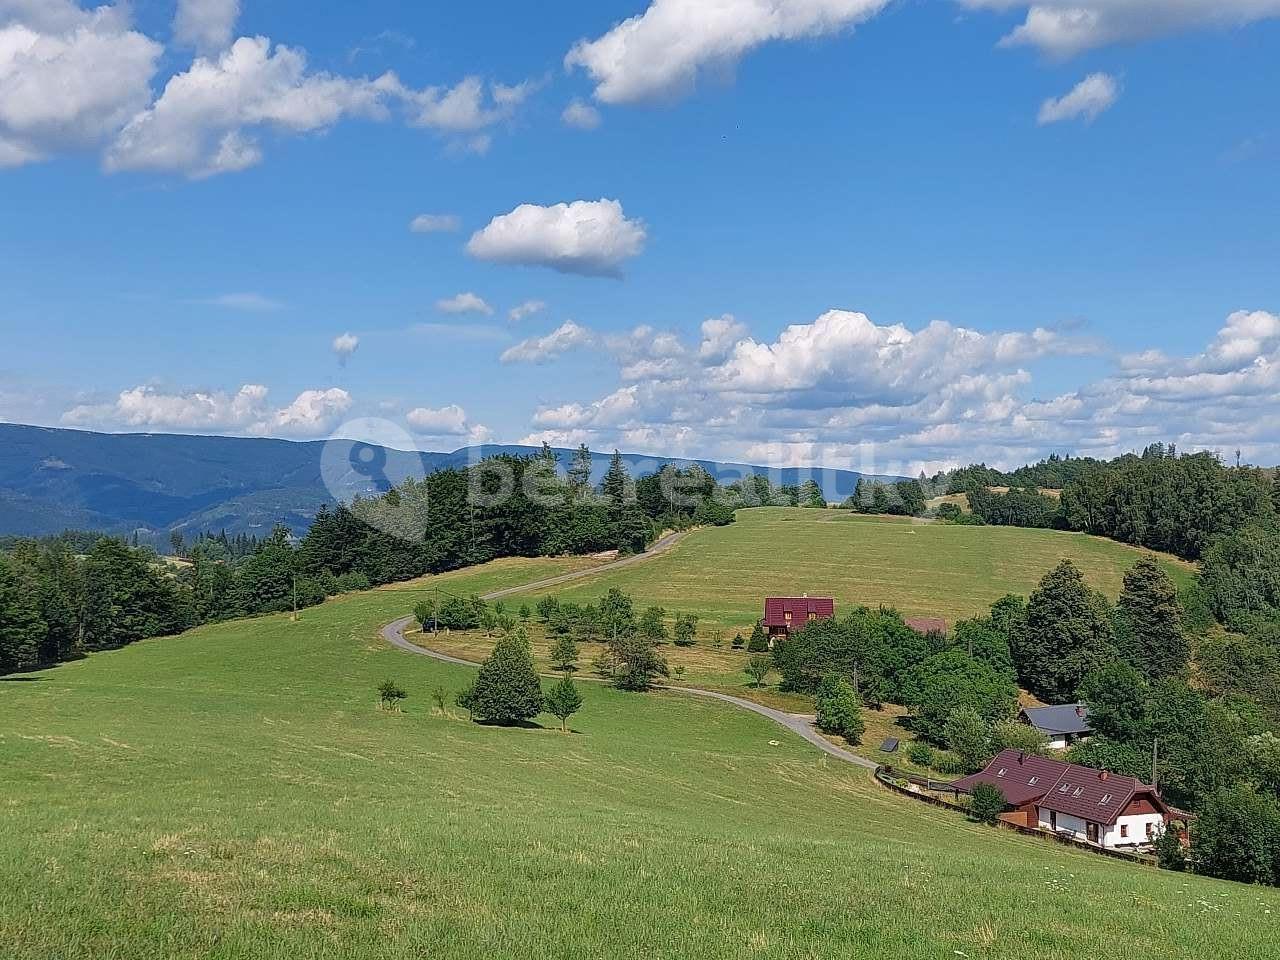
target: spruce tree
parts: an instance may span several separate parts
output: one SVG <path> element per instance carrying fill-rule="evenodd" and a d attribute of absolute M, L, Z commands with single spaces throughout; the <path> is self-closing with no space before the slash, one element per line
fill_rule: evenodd
<path fill-rule="evenodd" d="M 766 653 L 769 649 L 768 637 L 765 633 L 761 624 L 758 621 L 753 627 L 751 635 L 747 645 L 747 651 L 751 653 Z"/>
<path fill-rule="evenodd" d="M 1125 574 L 1123 588 L 1117 607 L 1117 632 L 1121 654 L 1150 681 L 1177 674 L 1185 668 L 1190 658 L 1190 645 L 1181 623 L 1181 611 L 1176 588 L 1171 579 L 1152 557 L 1144 557 Z"/>
<path fill-rule="evenodd" d="M 578 646 L 571 635 L 565 634 L 558 637 L 553 644 L 550 651 L 550 662 L 559 670 L 567 673 L 576 670 L 580 655 Z"/>
<path fill-rule="evenodd" d="M 1 558 L 0 560 L 0 674 L 33 668 L 38 665 L 41 645 L 45 637 L 45 625 L 40 616 L 37 598 Z"/>
<path fill-rule="evenodd" d="M 543 696 L 539 679 L 535 670 L 527 633 L 521 628 L 510 634 L 500 638 L 479 671 L 474 689 L 472 709 L 475 716 L 483 720 L 500 725 L 514 725 L 533 719 L 543 708 Z"/>

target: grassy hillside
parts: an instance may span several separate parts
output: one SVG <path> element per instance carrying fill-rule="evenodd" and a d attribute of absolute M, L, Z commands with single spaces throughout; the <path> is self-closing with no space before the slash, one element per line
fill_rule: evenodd
<path fill-rule="evenodd" d="M 0 685 L 0 937 L 6 960 L 65 958 L 454 958 L 743 957 L 989 958 L 1272 957 L 1280 932 L 1280 893 L 1161 873 L 967 824 L 954 815 L 896 797 L 756 715 L 677 695 L 631 696 L 592 687 L 568 738 L 551 729 L 495 730 L 432 712 L 430 690 L 460 688 L 472 673 L 385 647 L 375 636 L 379 624 L 407 611 L 425 587 L 416 585 L 348 597 L 305 612 L 301 624 L 279 617 L 202 628 L 179 638 L 152 641 Z M 483 591 L 565 569 L 562 561 L 508 561 L 442 578 L 450 591 Z M 373 686 L 391 675 L 412 693 L 403 716 L 375 710 Z"/>
<path fill-rule="evenodd" d="M 836 597 L 840 606 L 892 604 L 907 616 L 942 616 L 952 621 L 986 611 L 992 602 L 1008 593 L 1029 594 L 1044 574 L 1065 557 L 1077 562 L 1092 585 L 1114 598 L 1119 594 L 1124 572 L 1143 552 L 1108 540 L 1065 532 L 1004 527 L 975 527 L 853 515 L 845 512 L 771 508 L 740 511 L 732 526 L 698 531 L 670 553 L 653 561 L 579 582 L 555 592 L 564 599 L 587 601 L 615 586 L 632 593 L 641 602 L 695 612 L 737 630 L 761 616 L 763 596 L 811 594 Z M 1181 584 L 1191 576 L 1191 566 L 1169 557 L 1165 564 Z"/>

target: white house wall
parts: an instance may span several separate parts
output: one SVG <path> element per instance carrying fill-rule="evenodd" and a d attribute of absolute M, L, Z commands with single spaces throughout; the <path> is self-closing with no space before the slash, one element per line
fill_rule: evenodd
<path fill-rule="evenodd" d="M 1120 817 L 1116 824 L 1108 828 L 1104 838 L 1103 846 L 1112 847 L 1139 844 L 1149 843 L 1146 830 L 1148 824 L 1152 825 L 1153 837 L 1164 829 L 1164 819 L 1160 813 L 1145 813 Z M 1128 825 L 1128 837 L 1121 837 L 1121 825 Z"/>

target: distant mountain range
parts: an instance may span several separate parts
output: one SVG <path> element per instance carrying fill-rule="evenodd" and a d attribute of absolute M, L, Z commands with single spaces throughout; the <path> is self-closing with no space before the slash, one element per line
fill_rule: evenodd
<path fill-rule="evenodd" d="M 498 453 L 530 454 L 536 448 L 507 445 L 468 447 L 448 453 L 410 452 L 362 444 L 163 434 L 107 434 L 0 423 L 0 535 L 49 536 L 71 528 L 115 533 L 183 531 L 190 539 L 200 532 L 267 534 L 277 522 L 304 533 L 321 505 L 377 492 L 408 477 L 465 465 Z M 698 463 L 724 483 L 754 474 L 766 474 L 777 484 L 797 484 L 810 475 L 819 482 L 828 500 L 841 500 L 851 494 L 861 474 L 843 470 L 784 468 L 624 454 L 624 460 L 635 477 L 654 472 L 666 463 Z M 596 480 L 608 469 L 609 453 L 592 455 Z M 568 463 L 572 450 L 558 450 L 563 465 Z"/>

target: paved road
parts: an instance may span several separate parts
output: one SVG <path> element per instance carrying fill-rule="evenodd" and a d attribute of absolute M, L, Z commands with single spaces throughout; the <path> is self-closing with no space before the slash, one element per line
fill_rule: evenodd
<path fill-rule="evenodd" d="M 786 713 L 732 695 L 688 687 L 663 687 L 668 691 L 718 700 L 758 714 L 797 734 L 830 756 L 874 771 L 877 764 L 831 743 L 814 728 L 809 718 Z M 410 653 L 427 656 L 440 661 L 475 668 L 478 663 L 431 650 L 413 643 L 405 638 L 404 632 L 415 620 L 407 616 L 388 625 L 380 631 L 384 639 L 395 647 Z M 596 678 L 578 678 L 594 682 L 602 682 Z"/>

